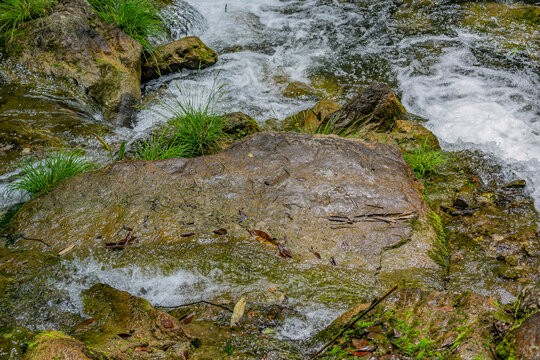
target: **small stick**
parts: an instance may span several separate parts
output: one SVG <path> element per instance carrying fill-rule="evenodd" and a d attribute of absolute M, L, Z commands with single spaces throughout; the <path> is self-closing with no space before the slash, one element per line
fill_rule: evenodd
<path fill-rule="evenodd" d="M 35 241 L 40 242 L 49 247 L 52 247 L 49 244 L 44 241 L 40 239 L 28 238 L 24 236 L 22 236 L 20 237 L 24 240 L 31 241 Z"/>
<path fill-rule="evenodd" d="M 370 311 L 375 307 L 393 292 L 397 289 L 398 285 L 396 285 L 381 297 L 372 303 L 372 305 L 368 308 L 358 317 L 352 322 L 348 325 L 342 329 L 342 331 L 323 347 L 308 359 L 310 360 L 314 359 L 324 351 L 328 347 L 332 344 L 345 333 L 345 331 L 352 327 L 355 323 L 366 315 Z"/>
<path fill-rule="evenodd" d="M 159 308 L 170 309 L 174 309 L 187 306 L 194 305 L 198 304 L 203 303 L 214 306 L 219 307 L 232 313 L 233 311 L 227 307 L 222 305 L 212 303 L 204 300 L 200 300 L 200 301 L 193 302 L 191 303 L 183 304 L 175 306 L 155 306 Z"/>

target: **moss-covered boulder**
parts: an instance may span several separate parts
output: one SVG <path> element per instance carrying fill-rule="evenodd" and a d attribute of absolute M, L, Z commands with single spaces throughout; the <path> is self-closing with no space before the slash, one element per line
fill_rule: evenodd
<path fill-rule="evenodd" d="M 382 358 L 405 358 L 428 359 L 491 359 L 491 348 L 501 334 L 497 329 L 509 329 L 513 323 L 513 318 L 493 299 L 470 292 L 457 293 L 432 291 L 411 288 L 399 290 L 386 299 L 374 310 L 362 319 L 322 356 L 323 359 L 354 359 L 358 356 L 388 356 Z M 325 340 L 337 334 L 342 327 L 350 322 L 340 318 L 314 339 Z M 365 309 L 368 305 L 362 305 L 354 311 Z"/>
<path fill-rule="evenodd" d="M 496 346 L 497 354 L 501 359 L 510 360 L 536 360 L 540 359 L 540 312 L 536 312 L 536 313 L 527 318 L 523 323 L 511 331 L 506 335 L 501 343 Z"/>
<path fill-rule="evenodd" d="M 370 130 L 387 131 L 391 129 L 396 120 L 406 119 L 407 115 L 405 110 L 390 87 L 384 83 L 376 82 L 372 82 L 367 88 L 360 90 L 357 96 L 344 106 L 339 112 L 326 117 L 323 121 L 323 126 L 329 126 L 333 132 L 353 131 L 359 129 Z"/>
<path fill-rule="evenodd" d="M 224 128 L 224 132 L 233 138 L 237 139 L 260 132 L 261 130 L 256 120 L 248 115 L 241 112 L 228 113 L 230 114 L 225 115 L 226 125 Z"/>
<path fill-rule="evenodd" d="M 321 100 L 315 104 L 313 108 L 301 111 L 295 115 L 287 117 L 283 122 L 281 128 L 285 131 L 296 131 L 308 133 L 314 133 L 319 127 L 323 119 L 341 109 L 341 105 L 336 102 L 329 100 Z"/>
<path fill-rule="evenodd" d="M 155 349 L 154 353 L 168 351 L 168 356 L 181 356 L 183 349 L 183 344 L 189 342 L 178 319 L 163 311 L 154 309 L 148 301 L 104 284 L 97 284 L 82 293 L 84 304 L 84 311 L 91 318 L 83 322 L 93 326 L 78 326 L 77 337 L 93 348 L 120 354 L 141 351 L 136 348 L 144 347 Z M 153 351 L 142 351 L 143 354 Z"/>
<path fill-rule="evenodd" d="M 145 82 L 159 77 L 168 74 L 181 71 L 183 69 L 187 69 L 194 70 L 206 68 L 216 63 L 218 59 L 218 54 L 213 50 L 204 44 L 198 37 L 190 36 L 175 41 L 156 48 L 154 53 L 147 56 L 146 62 L 142 65 L 142 81 Z"/>
<path fill-rule="evenodd" d="M 140 83 L 142 46 L 113 25 L 100 20 L 88 3 L 83 0 L 61 0 L 51 9 L 50 14 L 23 24 L 19 29 L 19 35 L 6 44 L 6 51 L 11 62 L 24 66 L 42 81 L 63 82 L 67 85 L 78 88 L 83 94 L 78 97 L 90 102 L 94 100 L 103 108 L 106 116 L 113 123 L 119 125 L 130 124 L 134 110 L 133 106 L 139 102 L 141 97 Z M 5 73 L 15 82 L 24 81 L 27 74 L 16 69 Z"/>
<path fill-rule="evenodd" d="M 106 360 L 109 358 L 104 354 L 95 352 L 90 350 L 81 342 L 59 331 L 44 331 L 36 336 L 36 337 L 28 346 L 27 350 L 24 355 L 23 360 L 49 360 L 58 359 L 81 360 Z"/>
<path fill-rule="evenodd" d="M 284 97 L 291 98 L 302 98 L 311 96 L 315 96 L 316 90 L 310 86 L 304 83 L 297 81 L 295 81 L 288 84 L 282 93 Z"/>

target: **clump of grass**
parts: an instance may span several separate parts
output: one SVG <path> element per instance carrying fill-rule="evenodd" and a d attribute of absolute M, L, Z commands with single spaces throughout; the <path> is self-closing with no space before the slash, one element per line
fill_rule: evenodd
<path fill-rule="evenodd" d="M 404 154 L 404 159 L 410 166 L 413 172 L 418 178 L 423 179 L 428 176 L 436 174 L 439 166 L 447 161 L 446 157 L 442 151 L 433 149 L 428 145 L 426 140 L 422 146 L 410 152 Z"/>
<path fill-rule="evenodd" d="M 137 144 L 137 147 L 133 155 L 134 158 L 142 160 L 160 160 L 179 157 L 187 157 L 187 146 L 179 142 L 173 137 L 166 136 L 166 132 L 159 135 L 153 134 L 151 139 L 142 142 Z"/>
<path fill-rule="evenodd" d="M 8 186 L 8 193 L 12 194 L 22 190 L 34 195 L 43 191 L 47 191 L 63 180 L 80 173 L 97 168 L 96 164 L 83 158 L 80 151 L 73 150 L 69 151 L 65 150 L 60 150 L 55 153 L 52 149 L 48 148 L 45 156 L 42 159 L 32 156 L 20 163 L 17 167 L 20 173 L 17 177 L 19 181 L 13 183 Z"/>
<path fill-rule="evenodd" d="M 2 37 L 9 41 L 15 37 L 17 28 L 23 23 L 30 20 L 40 17 L 45 16 L 56 2 L 58 0 L 0 0 L 0 33 Z"/>
<path fill-rule="evenodd" d="M 170 114 L 168 130 L 174 138 L 174 142 L 185 146 L 186 154 L 187 157 L 195 157 L 215 153 L 221 149 L 220 142 L 227 137 L 224 130 L 227 123 L 224 114 L 216 110 L 216 105 L 224 94 L 224 86 L 215 79 L 212 85 L 208 90 L 198 86 L 190 90 L 182 86 L 178 86 L 179 95 L 163 105 L 163 109 Z"/>
<path fill-rule="evenodd" d="M 149 39 L 154 36 L 158 36 L 164 32 L 163 21 L 159 14 L 159 11 L 154 1 L 150 0 L 88 0 L 101 19 L 107 22 L 115 24 L 127 34 L 137 41 L 147 50 L 152 50 L 152 46 Z"/>

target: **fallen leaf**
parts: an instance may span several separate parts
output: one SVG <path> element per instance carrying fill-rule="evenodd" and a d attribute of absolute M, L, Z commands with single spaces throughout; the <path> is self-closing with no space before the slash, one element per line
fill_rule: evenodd
<path fill-rule="evenodd" d="M 318 259 L 321 259 L 321 255 L 317 252 L 316 252 L 312 249 L 308 250 Z"/>
<path fill-rule="evenodd" d="M 285 256 L 285 257 L 292 258 L 292 255 L 290 251 L 283 245 L 279 243 L 277 243 L 278 248 L 279 252 Z"/>
<path fill-rule="evenodd" d="M 125 246 L 125 244 L 121 243 L 106 243 L 105 246 L 106 249 L 109 250 L 123 250 Z"/>
<path fill-rule="evenodd" d="M 260 230 L 248 230 L 249 233 L 258 241 L 262 243 L 274 246 L 278 247 L 277 246 L 277 242 L 272 238 L 265 232 Z"/>
<path fill-rule="evenodd" d="M 161 321 L 161 325 L 165 328 L 173 328 L 174 326 L 174 325 L 172 321 L 167 319 L 164 319 Z"/>
<path fill-rule="evenodd" d="M 362 347 L 369 346 L 369 342 L 365 339 L 359 339 L 353 338 L 352 341 L 353 347 L 355 347 L 357 349 L 364 348 Z"/>
<path fill-rule="evenodd" d="M 241 217 L 241 219 L 237 220 L 237 224 L 238 222 L 239 224 L 246 220 L 247 220 L 247 215 L 241 210 L 238 211 L 238 212 Z"/>
<path fill-rule="evenodd" d="M 74 246 L 75 248 L 76 243 L 74 243 L 70 245 L 62 250 L 58 253 L 58 256 L 62 256 L 68 253 L 73 250 Z"/>
<path fill-rule="evenodd" d="M 225 228 L 221 228 L 213 231 L 214 233 L 219 235 L 223 235 L 227 234 L 227 230 Z"/>
<path fill-rule="evenodd" d="M 356 351 L 349 350 L 348 352 L 352 355 L 357 357 L 361 357 L 366 355 L 370 355 L 371 354 L 370 352 L 366 352 Z"/>
<path fill-rule="evenodd" d="M 123 339 L 128 339 L 133 336 L 131 335 L 133 334 L 124 333 L 120 333 L 116 335 Z"/>
<path fill-rule="evenodd" d="M 284 258 L 288 258 L 280 251 L 279 250 L 278 255 L 279 257 Z"/>
<path fill-rule="evenodd" d="M 92 318 L 90 318 L 88 319 L 83 321 L 76 325 L 77 326 L 86 326 L 95 322 L 96 322 L 96 319 Z"/>
<path fill-rule="evenodd" d="M 136 347 L 135 350 L 138 351 L 151 352 L 152 350 L 151 348 L 147 347 Z"/>
<path fill-rule="evenodd" d="M 231 317 L 231 321 L 230 323 L 231 327 L 235 326 L 244 314 L 247 301 L 247 297 L 244 294 L 236 304 L 233 310 L 233 313 Z"/>
<path fill-rule="evenodd" d="M 190 314 L 184 318 L 183 323 L 183 324 L 187 325 L 192 322 L 193 319 L 195 315 L 195 313 L 192 313 Z"/>
<path fill-rule="evenodd" d="M 334 258 L 332 257 L 331 256 L 329 260 L 330 262 L 333 266 L 337 266 L 337 264 Z"/>
<path fill-rule="evenodd" d="M 190 233 L 186 233 L 179 235 L 182 237 L 189 237 L 194 235 L 196 233 L 192 232 L 188 232 Z"/>
<path fill-rule="evenodd" d="M 183 355 L 183 360 L 188 360 L 189 351 L 188 350 L 184 350 Z"/>

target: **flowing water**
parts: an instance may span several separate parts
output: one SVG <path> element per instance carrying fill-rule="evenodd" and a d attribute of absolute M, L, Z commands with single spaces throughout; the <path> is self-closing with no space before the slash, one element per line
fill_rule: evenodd
<path fill-rule="evenodd" d="M 301 81 L 342 102 L 352 97 L 358 88 L 376 80 L 387 82 L 396 92 L 408 110 L 426 119 L 426 126 L 434 132 L 448 149 L 477 148 L 493 154 L 509 164 L 519 177 L 527 179 L 538 207 L 540 199 L 540 79 L 538 62 L 532 58 L 540 45 L 540 30 L 527 19 L 514 15 L 510 24 L 490 14 L 503 6 L 519 9 L 522 5 L 488 3 L 488 9 L 478 8 L 479 4 L 457 3 L 450 1 L 392 1 L 262 0 L 242 1 L 236 0 L 178 1 L 165 11 L 172 39 L 195 34 L 220 54 L 216 65 L 199 73 L 191 72 L 167 76 L 147 84 L 144 89 L 147 94 L 166 85 L 170 91 L 157 96 L 162 99 L 180 96 L 177 84 L 210 87 L 217 77 L 229 87 L 219 106 L 224 110 L 245 112 L 261 121 L 271 118 L 282 119 L 314 104 L 316 98 L 296 99 L 285 98 L 282 93 L 289 82 Z M 71 305 L 80 308 L 77 298 L 80 290 L 100 280 L 160 303 L 163 299 L 190 300 L 190 289 L 199 286 L 199 295 L 215 290 L 214 281 L 180 269 L 176 274 L 150 276 L 138 269 L 110 272 L 102 265 L 87 261 L 75 263 L 77 270 L 65 289 L 71 294 Z M 280 333 L 286 337 L 306 337 L 337 313 L 319 306 L 305 308 L 306 319 L 286 323 Z M 111 142 L 136 138 L 164 120 L 154 112 L 160 106 L 155 104 L 140 112 L 133 129 L 117 129 L 103 135 Z M 22 109 L 9 110 L 0 103 L 0 120 L 4 121 L 10 110 L 11 121 L 23 119 Z M 98 118 L 77 112 L 74 116 L 80 124 L 105 126 Z M 74 144 L 91 143 L 96 154 L 98 143 L 82 133 L 72 135 Z M 9 182 L 10 172 L 2 171 L 4 184 Z M 7 89 L 0 86 L 0 101 Z M 538 22 L 534 7 L 532 23 Z"/>

